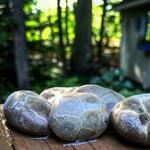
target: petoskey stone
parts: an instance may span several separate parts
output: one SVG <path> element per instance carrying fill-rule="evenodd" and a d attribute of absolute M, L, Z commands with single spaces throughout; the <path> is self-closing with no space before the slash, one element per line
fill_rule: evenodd
<path fill-rule="evenodd" d="M 101 99 L 103 100 L 106 105 L 107 109 L 110 115 L 111 113 L 111 112 L 115 104 L 119 102 L 125 98 L 125 97 L 118 93 L 110 89 L 102 87 L 97 85 L 91 84 L 86 84 L 88 85 L 84 85 L 78 88 L 76 88 L 74 92 L 87 93 L 91 93 L 97 96 Z"/>
<path fill-rule="evenodd" d="M 4 104 L 4 114 L 7 121 L 13 127 L 21 132 L 32 135 L 37 136 L 41 136 L 48 135 L 50 132 L 48 122 L 48 116 L 51 108 L 51 104 L 45 99 L 39 95 L 31 91 L 23 90 L 21 91 L 17 91 L 11 94 L 6 100 Z"/>
<path fill-rule="evenodd" d="M 116 104 L 114 108 L 113 108 L 111 120 L 113 125 L 120 135 L 121 135 L 125 138 L 131 141 L 139 144 L 150 145 L 150 94 L 141 94 L 139 95 L 132 96 L 128 98 L 127 98 L 120 102 Z"/>
<path fill-rule="evenodd" d="M 60 138 L 64 140 L 71 141 L 79 141 L 92 139 L 97 137 L 101 135 L 106 129 L 108 125 L 109 117 L 108 110 L 107 112 L 106 106 L 100 98 L 95 95 L 88 93 L 79 93 L 75 92 L 77 93 L 72 93 L 64 95 L 58 97 L 54 97 L 55 100 L 49 116 L 49 123 L 50 127 L 55 134 Z"/>

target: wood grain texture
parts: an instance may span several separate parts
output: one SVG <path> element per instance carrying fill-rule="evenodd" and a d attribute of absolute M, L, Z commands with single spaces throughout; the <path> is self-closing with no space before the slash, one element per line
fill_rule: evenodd
<path fill-rule="evenodd" d="M 12 141 L 9 130 L 5 124 L 5 121 L 4 116 L 2 111 L 2 107 L 4 106 L 0 105 L 0 150 L 13 150 L 12 143 Z"/>
<path fill-rule="evenodd" d="M 11 133 L 13 138 L 14 146 L 16 150 L 150 150 L 150 147 L 144 147 L 130 143 L 124 139 L 113 130 L 109 130 L 102 135 L 102 136 L 97 139 L 97 141 L 92 143 L 88 142 L 86 143 L 88 144 L 75 145 L 71 145 L 67 147 L 65 147 L 62 145 L 67 143 L 63 141 L 54 136 L 49 138 L 46 140 L 37 140 L 27 136 L 19 133 L 11 129 Z"/>
<path fill-rule="evenodd" d="M 68 144 L 68 142 L 63 141 L 58 138 L 54 136 L 52 136 L 45 140 L 43 139 L 41 140 L 37 139 L 33 139 L 33 138 L 26 135 L 20 133 L 16 131 L 9 127 L 9 129 L 8 130 L 6 123 L 5 125 L 5 120 L 3 117 L 2 112 L 1 110 L 0 117 L 0 150 L 150 150 L 150 147 L 144 147 L 130 143 L 124 139 L 119 135 L 118 135 L 114 129 L 110 129 L 105 132 L 102 136 L 97 139 L 97 141 L 92 143 L 88 142 L 86 143 L 88 144 L 76 145 L 71 145 L 65 148 L 63 144 Z"/>

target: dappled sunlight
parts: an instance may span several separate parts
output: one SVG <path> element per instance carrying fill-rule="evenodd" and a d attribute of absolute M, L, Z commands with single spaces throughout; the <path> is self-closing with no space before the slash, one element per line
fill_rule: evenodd
<path fill-rule="evenodd" d="M 99 5 L 103 3 L 103 1 L 101 0 L 93 0 L 94 5 Z"/>
<path fill-rule="evenodd" d="M 135 74 L 140 82 L 142 82 L 142 76 L 141 71 L 138 65 L 134 65 L 134 70 Z"/>
<path fill-rule="evenodd" d="M 37 0 L 36 8 L 43 11 L 47 11 L 50 7 L 55 8 L 57 7 L 57 1 L 55 0 Z"/>
<path fill-rule="evenodd" d="M 52 8 L 55 9 L 53 8 L 57 8 L 57 0 L 37 0 L 36 7 L 37 9 L 43 11 L 47 11 Z M 77 2 L 77 0 L 68 0 L 68 7 L 71 9 L 73 9 L 73 4 Z M 98 6 L 103 4 L 103 1 L 99 0 L 93 0 L 93 5 Z M 66 6 L 66 0 L 61 0 L 60 4 L 62 8 L 65 8 Z"/>
<path fill-rule="evenodd" d="M 14 1 L 14 5 L 10 7 L 9 0 L 4 1 L 0 1 L 0 47 L 1 51 L 0 62 L 0 71 L 1 73 L 0 84 L 2 99 L 3 101 L 10 91 L 18 89 L 25 89 L 26 85 L 20 88 L 20 84 L 30 83 L 30 89 L 37 91 L 40 91 L 41 89 L 55 86 L 75 86 L 90 83 L 96 84 L 114 89 L 115 90 L 122 93 L 126 96 L 138 93 L 143 92 L 142 86 L 127 78 L 125 69 L 120 68 L 120 61 L 124 59 L 124 66 L 130 64 L 129 60 L 132 50 L 132 44 L 121 45 L 121 36 L 125 39 L 124 34 L 121 29 L 121 25 L 120 20 L 123 24 L 125 17 L 122 21 L 119 12 L 115 11 L 113 6 L 122 0 L 113 0 L 109 1 L 97 0 L 79 0 L 59 0 L 61 1 L 53 0 Z M 142 82 L 142 76 L 144 71 L 141 71 L 138 64 L 136 64 L 132 71 Z M 120 53 L 121 46 L 129 51 Z M 131 34 L 127 37 L 130 41 L 135 41 L 134 36 L 130 40 Z M 145 53 L 143 56 L 148 60 L 149 54 Z M 27 80 L 24 81 L 24 74 Z M 128 56 L 119 56 L 123 54 Z"/>
<path fill-rule="evenodd" d="M 52 9 L 57 8 L 57 0 L 37 0 L 36 8 L 43 11 L 48 11 L 48 9 L 52 8 L 54 8 Z M 68 0 L 68 4 L 69 8 L 73 8 L 73 3 L 76 3 L 78 1 L 76 0 Z M 61 3 L 60 4 L 62 8 L 65 8 L 66 6 L 66 1 L 65 0 L 61 0 Z"/>

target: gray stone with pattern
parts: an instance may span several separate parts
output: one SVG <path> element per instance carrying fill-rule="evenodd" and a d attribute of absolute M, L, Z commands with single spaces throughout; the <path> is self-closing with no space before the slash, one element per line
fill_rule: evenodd
<path fill-rule="evenodd" d="M 79 140 L 79 141 L 91 139 L 95 138 L 99 136 L 106 130 L 109 120 L 109 115 L 105 104 L 100 98 L 93 94 L 87 93 L 80 93 L 74 92 L 76 93 L 72 93 L 52 98 L 55 99 L 49 116 L 49 124 L 54 133 L 59 137 L 64 140 L 70 141 L 74 141 Z"/>
<path fill-rule="evenodd" d="M 9 124 L 21 132 L 32 135 L 39 136 L 47 135 L 50 133 L 49 129 L 48 120 L 48 116 L 51 108 L 51 104 L 45 99 L 39 95 L 31 91 L 23 90 L 21 91 L 17 91 L 13 93 L 7 98 L 5 103 L 4 106 L 4 114 L 6 119 Z"/>
<path fill-rule="evenodd" d="M 150 94 L 140 94 L 142 95 L 137 95 L 129 97 L 118 103 L 117 103 L 113 109 L 112 114 L 111 120 L 113 125 L 118 132 L 119 133 L 125 138 L 133 142 L 146 145 L 150 145 Z"/>

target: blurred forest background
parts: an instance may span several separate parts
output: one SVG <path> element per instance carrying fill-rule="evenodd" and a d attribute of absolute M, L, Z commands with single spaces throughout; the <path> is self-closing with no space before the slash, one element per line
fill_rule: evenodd
<path fill-rule="evenodd" d="M 121 33 L 120 14 L 112 9 L 114 4 L 122 1 L 120 0 L 65 0 L 0 0 L 0 81 L 0 98 L 1 102 L 4 102 L 5 98 L 12 92 L 18 89 L 29 89 L 40 92 L 46 88 L 57 86 L 76 86 L 88 83 L 95 84 L 111 88 L 126 96 L 132 95 L 136 93 L 140 93 L 144 91 L 140 85 L 130 80 L 124 76 L 124 72 L 119 67 L 120 47 Z"/>

